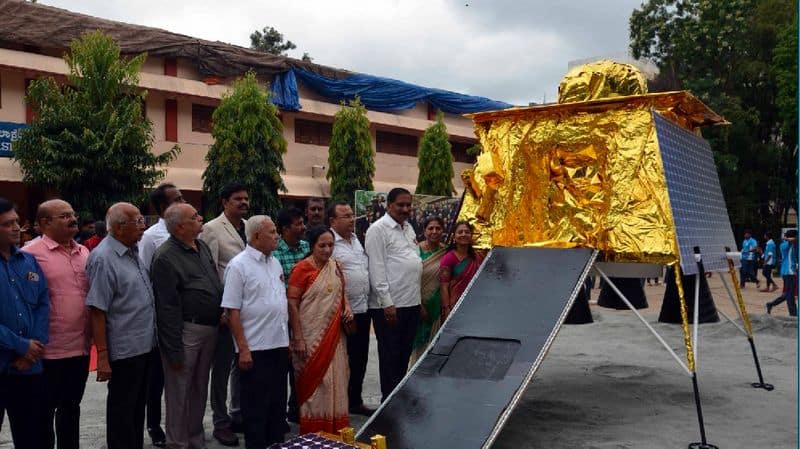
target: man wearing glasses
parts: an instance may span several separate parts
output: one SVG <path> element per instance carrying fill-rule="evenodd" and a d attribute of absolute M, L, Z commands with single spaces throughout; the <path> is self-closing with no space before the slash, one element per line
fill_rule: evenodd
<path fill-rule="evenodd" d="M 59 449 L 80 448 L 80 405 L 84 392 L 89 370 L 89 349 L 90 339 L 88 310 L 86 306 L 88 284 L 85 268 L 90 250 L 73 240 L 78 231 L 78 220 L 71 205 L 65 201 L 55 199 L 44 202 L 38 207 L 36 219 L 43 233 L 42 238 L 22 250 L 35 257 L 42 269 L 50 291 L 49 341 L 45 346 L 43 358 L 45 389 L 47 397 L 47 425 L 44 435 L 48 448 L 55 448 L 56 436 Z"/>
<path fill-rule="evenodd" d="M 170 238 L 157 249 L 153 257 L 150 270 L 156 301 L 157 332 L 164 370 L 166 401 L 166 442 L 168 447 L 200 449 L 205 448 L 203 419 L 208 391 L 208 380 L 222 311 L 220 307 L 223 291 L 222 283 L 218 277 L 216 264 L 207 244 L 197 238 L 202 229 L 202 219 L 192 205 L 186 204 L 175 204 L 166 209 L 164 217 Z"/>
<path fill-rule="evenodd" d="M 155 321 L 154 298 L 147 270 L 138 257 L 137 244 L 144 231 L 145 221 L 137 208 L 130 203 L 116 203 L 109 208 L 106 218 L 109 234 L 89 256 L 86 269 L 90 284 L 87 299 L 94 338 L 98 353 L 97 382 L 109 381 L 108 388 L 106 420 L 107 449 L 142 449 L 148 370 L 155 341 Z"/>

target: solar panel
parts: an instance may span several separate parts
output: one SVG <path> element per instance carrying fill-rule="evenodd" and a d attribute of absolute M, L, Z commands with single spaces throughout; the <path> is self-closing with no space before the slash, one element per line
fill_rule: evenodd
<path fill-rule="evenodd" d="M 495 247 L 439 332 L 434 343 L 358 433 L 357 439 L 366 443 L 373 434 L 386 435 L 388 449 L 418 449 L 431 448 L 478 449 L 490 447 L 513 410 L 543 360 L 593 264 L 597 253 L 587 248 L 525 248 Z"/>
<path fill-rule="evenodd" d="M 656 134 L 662 158 L 683 272 L 687 274 L 696 274 L 698 270 L 694 256 L 694 247 L 699 246 L 701 251 L 704 269 L 709 272 L 729 271 L 724 247 L 736 250 L 736 245 L 712 152 L 707 141 L 670 121 L 653 111 Z"/>

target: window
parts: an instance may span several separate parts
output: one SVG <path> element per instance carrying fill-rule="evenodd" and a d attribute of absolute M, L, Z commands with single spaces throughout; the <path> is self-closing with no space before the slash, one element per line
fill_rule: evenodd
<path fill-rule="evenodd" d="M 177 100 L 173 99 L 165 99 L 165 141 L 176 142 L 178 141 L 178 132 L 177 109 Z"/>
<path fill-rule="evenodd" d="M 451 147 L 451 151 L 453 155 L 454 162 L 469 163 L 474 163 L 476 160 L 476 156 L 471 155 L 467 153 L 467 149 L 476 144 L 458 141 L 450 141 Z"/>
<path fill-rule="evenodd" d="M 295 142 L 299 143 L 323 146 L 329 146 L 330 144 L 332 132 L 332 123 L 323 122 L 301 119 L 295 119 Z"/>
<path fill-rule="evenodd" d="M 194 132 L 211 133 L 213 125 L 212 117 L 215 107 L 206 105 L 192 104 L 192 131 Z"/>
<path fill-rule="evenodd" d="M 177 58 L 164 58 L 164 75 L 168 76 L 177 77 Z"/>
<path fill-rule="evenodd" d="M 418 149 L 418 137 L 412 135 L 400 134 L 383 131 L 377 131 L 376 136 L 376 151 L 381 152 L 416 157 Z"/>

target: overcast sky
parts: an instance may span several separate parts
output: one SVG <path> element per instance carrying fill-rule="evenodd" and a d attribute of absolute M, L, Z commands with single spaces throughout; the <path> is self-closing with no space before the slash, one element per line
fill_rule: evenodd
<path fill-rule="evenodd" d="M 271 25 L 299 47 L 288 55 L 298 57 L 307 51 L 317 63 L 500 100 L 519 105 L 554 100 L 558 84 L 570 61 L 599 56 L 625 54 L 628 44 L 628 18 L 643 0 L 576 0 L 570 1 L 516 0 L 285 0 L 280 2 L 259 0 L 138 0 L 120 1 L 98 0 L 39 0 L 40 3 L 114 20 L 160 28 L 197 37 L 248 46 L 250 32 Z"/>

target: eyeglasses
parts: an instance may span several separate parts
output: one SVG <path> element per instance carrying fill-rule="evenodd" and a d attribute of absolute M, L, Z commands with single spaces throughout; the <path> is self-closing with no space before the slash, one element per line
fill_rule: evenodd
<path fill-rule="evenodd" d="M 145 223 L 145 218 L 143 217 L 139 217 L 138 219 L 132 220 L 125 220 L 120 222 L 120 225 L 125 225 L 129 224 L 134 225 L 144 225 Z"/>
<path fill-rule="evenodd" d="M 52 219 L 54 218 L 67 219 L 72 218 L 76 218 L 77 214 L 74 212 L 66 212 L 61 214 L 53 216 L 47 217 Z"/>

